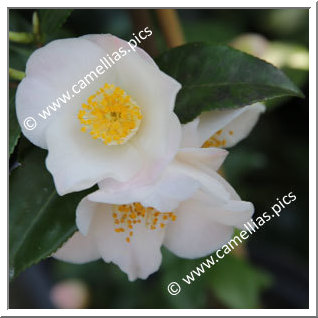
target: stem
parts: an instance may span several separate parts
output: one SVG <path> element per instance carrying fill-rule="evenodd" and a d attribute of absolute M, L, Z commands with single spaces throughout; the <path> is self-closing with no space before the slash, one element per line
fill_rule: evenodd
<path fill-rule="evenodd" d="M 40 32 L 39 19 L 38 15 L 36 11 L 34 11 L 32 18 L 33 32 L 33 36 L 34 34 L 35 40 L 39 43 L 40 41 Z"/>
<path fill-rule="evenodd" d="M 166 41 L 168 47 L 174 47 L 179 46 L 185 43 L 184 37 L 181 25 L 178 16 L 177 11 L 173 9 L 156 9 L 158 20 Z"/>
<path fill-rule="evenodd" d="M 18 80 L 20 81 L 25 77 L 25 73 L 21 71 L 13 69 L 14 68 L 9 68 L 9 78 L 14 80 Z"/>
<path fill-rule="evenodd" d="M 31 43 L 33 42 L 35 38 L 34 34 L 30 33 L 21 32 L 17 32 L 9 31 L 9 40 L 13 42 L 22 43 L 26 44 Z"/>

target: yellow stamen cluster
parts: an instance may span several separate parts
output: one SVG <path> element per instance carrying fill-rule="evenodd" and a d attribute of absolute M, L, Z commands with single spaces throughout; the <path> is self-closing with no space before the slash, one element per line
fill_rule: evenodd
<path fill-rule="evenodd" d="M 222 135 L 223 130 L 219 130 L 212 136 L 207 140 L 206 140 L 202 146 L 202 148 L 217 147 L 225 147 L 227 142 L 226 139 L 227 138 L 221 138 L 221 133 Z M 229 135 L 233 135 L 234 133 L 231 129 L 228 133 Z"/>
<path fill-rule="evenodd" d="M 114 220 L 115 229 L 114 230 L 115 232 L 120 233 L 124 232 L 127 233 L 126 242 L 129 243 L 133 234 L 134 225 L 142 223 L 151 230 L 161 229 L 165 228 L 166 224 L 171 221 L 176 221 L 176 215 L 172 212 L 160 212 L 155 209 L 151 207 L 144 207 L 141 203 L 137 202 L 135 203 L 125 205 L 113 206 L 113 212 L 112 216 Z"/>
<path fill-rule="evenodd" d="M 129 139 L 137 132 L 141 122 L 142 116 L 140 108 L 124 90 L 117 86 L 106 84 L 102 88 L 88 98 L 87 103 L 82 105 L 82 109 L 78 113 L 78 118 L 82 125 L 81 131 L 85 132 L 89 132 L 92 138 L 102 140 L 105 145 L 116 145 L 125 143 Z"/>

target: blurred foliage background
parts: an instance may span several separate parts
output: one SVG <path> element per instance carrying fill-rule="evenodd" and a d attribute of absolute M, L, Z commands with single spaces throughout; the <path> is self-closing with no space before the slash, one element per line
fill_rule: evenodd
<path fill-rule="evenodd" d="M 177 10 L 186 42 L 202 41 L 232 45 L 273 63 L 284 71 L 304 92 L 306 99 L 288 98 L 276 100 L 268 105 L 268 109 L 248 138 L 233 148 L 224 166 L 224 174 L 243 199 L 254 203 L 256 209 L 255 218 L 267 210 L 280 198 L 291 191 L 297 196 L 297 200 L 283 211 L 280 217 L 270 221 L 251 237 L 245 245 L 229 255 L 189 286 L 185 286 L 179 295 L 171 296 L 165 289 L 170 282 L 179 280 L 200 264 L 203 259 L 191 260 L 180 259 L 163 248 L 163 262 L 160 270 L 145 281 L 128 282 L 126 275 L 113 264 L 106 264 L 100 261 L 82 265 L 74 265 L 48 259 L 28 269 L 10 284 L 9 308 L 59 308 L 69 306 L 75 308 L 308 308 L 308 253 L 309 239 L 308 235 L 309 213 L 309 116 L 308 93 L 308 10 L 296 9 L 229 9 Z M 48 27 L 46 41 L 56 38 L 71 37 L 94 33 L 111 33 L 128 41 L 132 37 L 132 33 L 145 23 L 151 23 L 153 43 L 144 49 L 155 56 L 167 49 L 155 10 L 147 10 L 148 15 L 145 22 L 143 10 L 125 10 L 101 9 L 87 10 L 77 9 L 72 11 L 64 26 L 56 32 Z M 9 10 L 9 31 L 30 32 L 33 10 Z M 34 49 L 22 44 L 10 43 L 9 59 L 11 67 L 24 71 L 26 60 Z M 52 10 L 52 15 L 59 14 Z"/>

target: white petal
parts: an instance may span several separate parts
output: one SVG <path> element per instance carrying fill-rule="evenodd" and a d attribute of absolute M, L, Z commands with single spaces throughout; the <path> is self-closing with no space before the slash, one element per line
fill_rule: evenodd
<path fill-rule="evenodd" d="M 230 194 L 230 199 L 235 200 L 241 200 L 240 196 L 237 193 L 233 187 L 219 174 L 208 167 L 202 167 L 202 169 L 212 177 L 219 181 Z"/>
<path fill-rule="evenodd" d="M 185 163 L 179 160 L 173 161 L 175 171 L 191 178 L 196 182 L 200 183 L 200 188 L 208 193 L 216 202 L 223 203 L 227 202 L 230 198 L 231 194 L 228 190 L 219 179 L 214 176 L 215 171 L 211 169 L 212 173 L 206 173 L 203 166 L 201 169 L 200 165 L 195 166 L 188 163 Z"/>
<path fill-rule="evenodd" d="M 255 104 L 232 110 L 216 110 L 202 113 L 199 117 L 200 121 L 198 127 L 198 138 L 201 145 L 218 131 L 222 129 L 222 133 L 218 137 L 219 140 L 226 140 L 226 144 L 225 147 L 231 147 L 246 137 L 247 137 L 258 120 L 261 113 L 265 112 L 265 106 L 259 102 Z"/>
<path fill-rule="evenodd" d="M 70 192 L 83 190 L 92 186 L 103 179 L 110 177 L 122 181 L 126 181 L 141 169 L 143 162 L 142 154 L 135 149 L 130 143 L 107 147 L 99 140 L 92 139 L 89 134 L 84 133 L 80 131 L 80 124 L 76 117 L 64 116 L 57 120 L 52 122 L 47 129 L 46 137 L 49 150 L 48 156 L 46 162 L 47 167 L 53 176 L 56 188 L 59 194 L 63 195 Z"/>
<path fill-rule="evenodd" d="M 166 231 L 164 242 L 164 246 L 179 257 L 190 258 L 196 258 L 204 256 L 211 253 L 222 246 L 224 244 L 231 238 L 233 231 L 233 227 L 221 224 L 213 221 L 208 216 L 210 206 L 202 203 L 198 204 L 198 201 L 190 199 L 182 203 L 175 212 L 177 217 L 175 221 L 168 224 Z"/>
<path fill-rule="evenodd" d="M 158 270 L 160 266 L 162 258 L 160 248 L 163 240 L 164 230 L 150 230 L 143 224 L 136 224 L 133 231 L 133 235 L 129 243 L 126 242 L 127 232 L 121 233 L 115 233 L 113 221 L 111 214 L 104 211 L 102 207 L 106 204 L 97 204 L 97 207 L 92 225 L 99 251 L 105 262 L 112 262 L 119 266 L 121 270 L 127 274 L 130 281 L 132 281 L 138 278 L 146 279 L 151 274 Z"/>
<path fill-rule="evenodd" d="M 218 202 L 214 202 L 208 192 L 199 191 L 191 198 L 192 202 L 189 204 L 196 208 L 206 212 L 206 217 L 213 221 L 217 222 L 221 224 L 232 226 L 239 228 L 243 228 L 245 223 L 250 220 L 254 212 L 254 205 L 250 202 L 238 200 L 230 200 L 223 204 L 219 204 Z"/>
<path fill-rule="evenodd" d="M 214 251 L 230 240 L 234 227 L 243 228 L 245 223 L 251 218 L 254 210 L 253 205 L 249 202 L 231 200 L 221 206 L 218 202 L 214 202 L 209 194 L 199 190 L 192 198 L 184 202 L 174 211 L 177 216 L 176 221 L 168 224 L 164 241 L 164 245 L 174 253 L 179 256 L 189 258 L 201 257 Z"/>
<path fill-rule="evenodd" d="M 254 212 L 254 205 L 250 202 L 244 201 L 240 201 L 232 200 L 223 206 L 219 208 L 220 207 L 215 207 L 211 209 L 211 213 L 210 217 L 214 220 L 222 224 L 227 225 L 233 226 L 240 229 L 244 229 L 244 224 L 250 220 Z"/>
<path fill-rule="evenodd" d="M 153 143 L 148 146 L 146 140 L 138 139 L 134 139 L 132 143 L 139 150 L 142 155 L 144 160 L 143 169 L 138 172 L 130 182 L 130 184 L 134 184 L 135 186 L 149 184 L 155 182 L 155 181 L 165 168 L 173 159 L 179 147 L 181 139 L 181 125 L 176 115 L 173 112 L 169 117 L 167 121 L 163 122 L 159 130 L 163 129 L 160 140 L 155 141 L 158 136 L 155 131 L 143 132 L 143 137 L 153 141 Z"/>
<path fill-rule="evenodd" d="M 199 167 L 206 166 L 214 170 L 218 170 L 224 161 L 228 154 L 228 151 L 220 148 L 210 147 L 212 148 L 183 148 L 179 150 L 177 154 L 176 159 L 193 166 Z"/>
<path fill-rule="evenodd" d="M 81 37 L 93 42 L 93 43 L 97 44 L 103 49 L 109 53 L 111 50 L 109 42 L 113 43 L 112 46 L 112 50 L 111 54 L 114 51 L 118 51 L 118 48 L 122 47 L 131 50 L 131 49 L 127 42 L 117 37 L 110 34 L 91 34 L 89 35 L 85 35 Z M 151 65 L 157 68 L 159 67 L 157 65 L 147 52 L 137 46 L 135 49 L 136 53 L 137 54 L 145 61 Z"/>
<path fill-rule="evenodd" d="M 200 121 L 199 116 L 192 121 L 188 123 L 182 125 L 182 135 L 181 148 L 196 147 L 201 147 L 202 145 L 198 132 L 198 128 Z"/>
<path fill-rule="evenodd" d="M 76 224 L 80 232 L 84 235 L 88 235 L 91 225 L 93 219 L 98 206 L 95 202 L 90 201 L 86 195 L 80 202 L 77 207 L 76 212 Z M 107 210 L 110 214 L 111 212 L 111 205 L 106 205 L 105 203 L 104 208 L 106 212 Z"/>
<path fill-rule="evenodd" d="M 200 184 L 195 180 L 187 176 L 178 174 L 171 171 L 168 176 L 159 182 L 155 190 L 147 197 L 140 202 L 145 206 L 153 207 L 161 212 L 167 212 L 172 211 L 178 207 L 181 202 L 187 199 L 193 195 L 195 191 L 199 188 Z"/>
<path fill-rule="evenodd" d="M 79 232 L 75 232 L 73 236 L 54 254 L 52 256 L 57 259 L 68 262 L 75 263 L 84 263 L 97 260 L 101 257 L 97 249 L 94 238 L 91 236 L 84 236 Z"/>
<path fill-rule="evenodd" d="M 222 149 L 218 148 L 211 148 L 200 148 L 195 152 L 193 152 L 193 163 L 198 162 L 195 166 L 200 172 L 208 176 L 221 184 L 222 186 L 229 194 L 228 199 L 237 200 L 241 200 L 240 197 L 232 186 L 216 171 L 219 167 L 216 163 L 222 164 L 222 153 L 215 150 L 222 150 Z M 215 160 L 214 156 L 212 156 L 213 162 L 207 160 L 203 160 L 205 157 L 204 152 L 200 152 L 205 149 L 212 149 L 212 155 L 215 151 L 216 158 L 220 155 L 219 161 Z M 223 154 L 224 156 L 228 153 L 225 149 Z M 209 159 L 208 155 L 205 159 Z M 208 193 L 210 189 L 206 189 Z M 184 158 L 183 159 L 184 162 Z"/>
<path fill-rule="evenodd" d="M 190 167 L 196 169 L 192 173 L 195 179 L 195 171 L 199 172 L 198 176 L 203 175 L 205 180 L 207 178 L 212 179 L 216 182 L 219 183 L 228 194 L 226 198 L 234 200 L 240 200 L 239 196 L 233 188 L 216 170 L 218 170 L 226 157 L 229 151 L 219 148 L 210 147 L 212 148 L 185 148 L 180 150 L 176 156 L 177 162 L 184 163 Z M 211 188 L 206 187 L 206 191 L 210 192 L 215 190 Z"/>
<path fill-rule="evenodd" d="M 174 210 L 179 204 L 181 202 L 192 196 L 199 187 L 199 183 L 194 179 L 175 171 L 173 166 L 171 164 L 157 181 L 155 183 L 143 185 L 133 184 L 129 182 L 121 186 L 120 184 L 112 182 L 104 181 L 99 184 L 100 190 L 90 194 L 88 199 L 96 202 L 118 204 L 128 204 L 134 202 L 139 202 L 146 207 L 152 207 L 161 212 L 168 212 Z"/>
<path fill-rule="evenodd" d="M 100 63 L 99 60 L 105 53 L 101 48 L 93 43 L 82 38 L 73 38 L 53 41 L 33 53 L 29 59 L 26 66 L 26 76 L 18 86 L 16 97 L 16 106 L 17 116 L 24 135 L 33 143 L 43 148 L 47 148 L 45 137 L 45 130 L 52 120 L 57 119 L 65 112 L 71 111 L 76 112 L 83 102 L 107 81 L 113 81 L 114 76 L 111 70 L 106 72 L 77 95 L 65 104 L 60 101 L 61 107 L 55 112 L 51 109 L 51 115 L 45 121 L 37 114 L 40 113 L 59 98 L 68 90 L 72 95 L 71 87 L 75 84 L 87 74 L 95 70 Z M 26 130 L 23 124 L 24 118 L 31 116 L 37 121 L 37 127 L 33 130 Z"/>

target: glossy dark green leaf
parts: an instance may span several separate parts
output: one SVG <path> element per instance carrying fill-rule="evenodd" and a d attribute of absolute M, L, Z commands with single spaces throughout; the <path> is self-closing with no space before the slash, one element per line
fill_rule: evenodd
<path fill-rule="evenodd" d="M 17 120 L 15 108 L 15 97 L 16 89 L 10 89 L 9 92 L 9 154 L 11 155 L 18 141 L 21 134 L 21 130 L 19 124 Z"/>
<path fill-rule="evenodd" d="M 209 276 L 211 283 L 211 287 L 214 294 L 227 308 L 244 309 L 259 308 L 261 304 L 261 292 L 271 285 L 272 280 L 268 273 L 256 268 L 245 260 L 231 255 L 227 255 L 214 266 Z"/>
<path fill-rule="evenodd" d="M 44 259 L 55 251 L 73 234 L 76 229 L 75 220 L 75 210 L 78 203 L 87 193 L 88 191 L 69 194 L 62 197 L 57 194 L 51 176 L 44 166 L 46 151 L 40 149 L 30 145 L 25 147 L 21 158 L 20 156 L 21 166 L 13 171 L 10 176 L 9 195 L 9 255 L 10 279 L 14 278 L 22 271 L 28 267 Z"/>
<path fill-rule="evenodd" d="M 42 10 L 38 10 L 39 14 L 40 28 L 42 35 L 44 35 L 46 40 L 47 40 L 59 32 L 59 31 L 62 26 L 66 21 L 70 15 L 73 10 L 71 9 L 40 9 Z"/>
<path fill-rule="evenodd" d="M 286 67 L 282 68 L 284 72 L 296 85 L 300 87 L 304 87 L 308 82 L 308 71 L 306 70 L 294 69 Z M 266 102 L 266 106 L 268 111 L 271 111 L 276 109 L 276 107 L 288 102 L 289 99 L 293 97 L 289 96 L 286 96 L 288 97 L 283 97 L 270 100 Z"/>
<path fill-rule="evenodd" d="M 160 56 L 157 60 L 160 69 L 174 78 L 182 84 L 182 88 L 177 97 L 175 111 L 182 123 L 190 122 L 202 112 L 215 109 L 226 109 L 244 106 L 253 103 L 283 96 L 294 96 L 303 97 L 302 93 L 286 76 L 283 72 L 266 62 L 250 55 L 226 46 L 201 43 L 193 43 L 184 45 L 170 50 Z"/>

